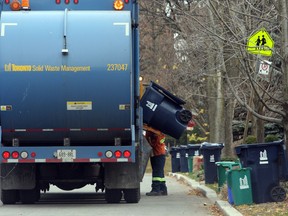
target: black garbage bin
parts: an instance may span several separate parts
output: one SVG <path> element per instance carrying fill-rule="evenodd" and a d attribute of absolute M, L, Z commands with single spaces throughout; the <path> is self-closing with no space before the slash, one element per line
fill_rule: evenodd
<path fill-rule="evenodd" d="M 189 144 L 187 145 L 188 151 L 188 169 L 191 174 L 193 171 L 193 157 L 196 156 L 200 156 L 200 150 L 201 144 Z"/>
<path fill-rule="evenodd" d="M 180 148 L 178 147 L 171 147 L 170 153 L 171 155 L 171 163 L 172 171 L 173 173 L 180 172 Z"/>
<path fill-rule="evenodd" d="M 284 154 L 283 141 L 276 141 L 278 142 L 264 143 L 250 144 L 246 144 L 235 147 L 236 153 L 240 160 L 242 167 L 251 167 L 251 177 L 252 187 L 253 201 L 256 203 L 277 202 L 282 201 L 286 198 L 286 194 L 285 189 L 279 186 L 282 173 L 281 171 L 283 167 L 283 156 Z"/>
<path fill-rule="evenodd" d="M 183 100 L 175 96 L 171 93 L 155 83 L 151 82 L 148 88 L 147 87 L 145 92 L 141 99 L 140 104 L 143 109 L 143 122 L 149 126 L 159 130 L 165 134 L 167 134 L 177 139 L 179 139 L 183 132 L 186 130 L 188 122 L 192 119 L 192 115 L 190 111 L 186 110 L 182 107 L 185 103 Z"/>
<path fill-rule="evenodd" d="M 181 145 L 180 148 L 180 172 L 189 172 L 188 165 L 188 147 L 185 145 Z"/>
<path fill-rule="evenodd" d="M 221 151 L 224 146 L 223 144 L 219 143 L 202 143 L 200 148 L 200 152 L 203 156 L 204 160 L 204 168 L 205 184 L 212 184 L 216 182 L 218 182 L 217 171 L 217 167 L 215 163 L 219 161 L 220 161 L 221 155 Z"/>

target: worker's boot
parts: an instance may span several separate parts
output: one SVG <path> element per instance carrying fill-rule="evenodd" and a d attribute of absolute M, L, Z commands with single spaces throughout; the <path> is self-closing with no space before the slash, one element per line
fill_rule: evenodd
<path fill-rule="evenodd" d="M 163 181 L 160 185 L 161 195 L 164 196 L 168 195 L 166 183 L 164 182 Z"/>
<path fill-rule="evenodd" d="M 151 190 L 151 191 L 145 194 L 148 196 L 162 196 L 163 195 L 161 191 L 155 191 Z"/>
<path fill-rule="evenodd" d="M 156 181 L 153 181 L 151 187 L 152 185 L 152 190 L 149 192 L 145 194 L 148 196 L 162 196 L 162 194 L 160 182 Z"/>

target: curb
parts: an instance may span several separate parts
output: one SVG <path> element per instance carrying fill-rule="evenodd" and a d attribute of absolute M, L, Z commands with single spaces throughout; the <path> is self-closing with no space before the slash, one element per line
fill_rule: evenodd
<path fill-rule="evenodd" d="M 182 180 L 194 189 L 198 190 L 213 203 L 217 204 L 216 205 L 221 211 L 225 216 L 243 216 L 243 215 L 226 201 L 220 200 L 217 195 L 215 191 L 209 188 L 204 185 L 202 185 L 194 180 L 181 174 L 169 172 L 168 176 L 176 177 L 177 180 Z"/>

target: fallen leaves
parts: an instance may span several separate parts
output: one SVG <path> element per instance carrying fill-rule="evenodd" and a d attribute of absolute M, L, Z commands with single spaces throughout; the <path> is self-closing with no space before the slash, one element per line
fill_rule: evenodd
<path fill-rule="evenodd" d="M 275 202 L 258 204 L 248 205 L 235 206 L 236 209 L 244 215 L 242 216 L 288 216 L 288 199 L 285 200 L 285 201 L 277 203 Z"/>

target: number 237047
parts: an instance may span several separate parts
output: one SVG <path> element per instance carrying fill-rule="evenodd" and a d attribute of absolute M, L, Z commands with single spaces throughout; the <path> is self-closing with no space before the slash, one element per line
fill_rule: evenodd
<path fill-rule="evenodd" d="M 107 64 L 107 71 L 126 71 L 128 68 L 128 64 Z"/>

